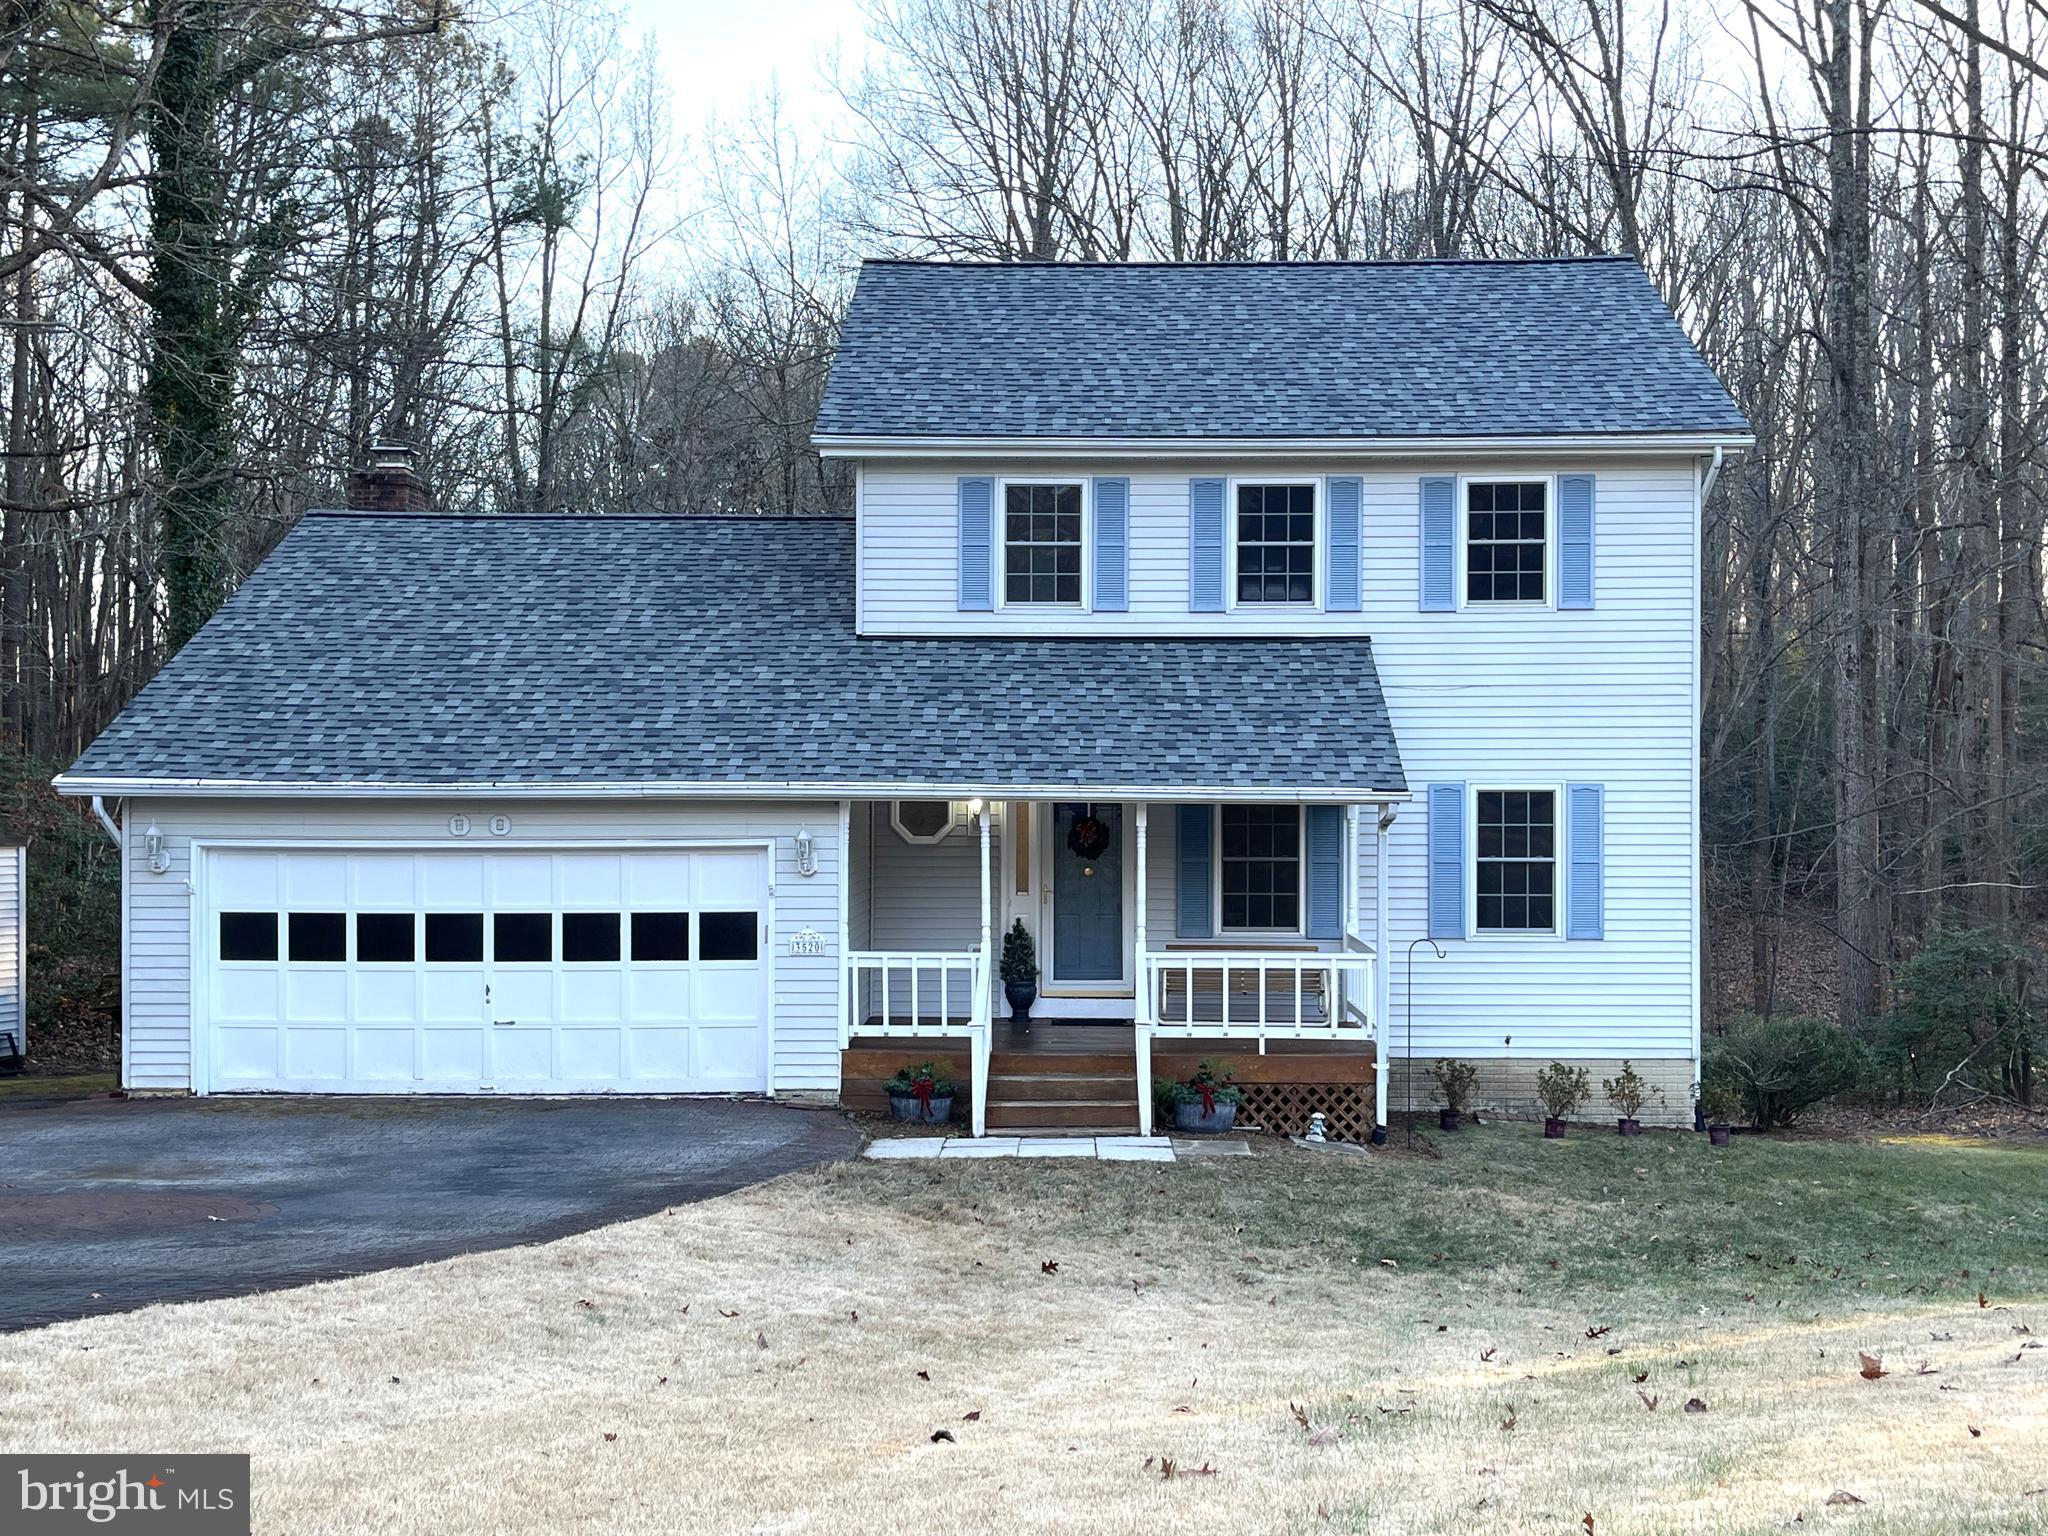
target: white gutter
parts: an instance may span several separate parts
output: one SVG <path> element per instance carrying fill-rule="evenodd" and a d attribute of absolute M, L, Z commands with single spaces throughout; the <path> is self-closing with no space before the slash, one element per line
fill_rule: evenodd
<path fill-rule="evenodd" d="M 103 796 L 99 792 L 91 795 L 91 809 L 112 840 L 118 850 L 124 850 L 125 846 L 121 828 L 109 813 L 106 808 Z"/>
<path fill-rule="evenodd" d="M 820 434 L 813 435 L 811 444 L 825 458 L 869 456 L 917 459 L 985 455 L 1013 458 L 1116 458 L 1149 457 L 1197 460 L 1309 455 L 1347 459 L 1379 459 L 1403 457 L 1562 454 L 1718 453 L 1754 445 L 1754 435 L 1739 433 L 1693 433 L 1374 437 L 1216 437 L 1206 438 L 1140 437 L 1090 438 L 964 435 Z"/>
<path fill-rule="evenodd" d="M 1724 446 L 1716 445 L 1713 450 L 1712 460 L 1707 470 L 1701 487 L 1699 500 L 1703 509 L 1712 491 L 1724 464 Z"/>
<path fill-rule="evenodd" d="M 53 782 L 59 793 L 71 796 L 135 795 L 193 797 L 385 799 L 390 798 L 607 799 L 986 799 L 1223 800 L 1314 805 L 1410 799 L 1410 792 L 1364 787 L 1259 790 L 1240 785 L 1178 785 L 1057 783 L 1001 784 L 977 781 L 876 782 L 848 781 L 674 781 L 553 783 L 468 781 L 451 782 L 287 781 L 206 778 L 78 777 L 63 775 Z"/>

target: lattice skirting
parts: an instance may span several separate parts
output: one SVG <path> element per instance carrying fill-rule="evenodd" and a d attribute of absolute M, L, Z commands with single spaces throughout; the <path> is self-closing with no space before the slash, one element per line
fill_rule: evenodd
<path fill-rule="evenodd" d="M 1286 1136 L 1306 1133 L 1312 1113 L 1322 1111 L 1326 1134 L 1329 1138 L 1361 1143 L 1367 1140 L 1374 1129 L 1375 1092 L 1372 1084 L 1325 1084 L 1239 1083 L 1242 1099 L 1239 1122 L 1254 1121 L 1265 1131 Z"/>

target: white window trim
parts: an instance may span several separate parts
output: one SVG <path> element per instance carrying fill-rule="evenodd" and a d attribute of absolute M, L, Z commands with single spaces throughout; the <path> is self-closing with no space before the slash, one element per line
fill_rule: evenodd
<path fill-rule="evenodd" d="M 903 800 L 890 800 L 889 805 L 889 819 L 892 830 L 906 843 L 922 846 L 934 846 L 942 842 L 963 824 L 966 818 L 963 803 L 947 800 L 948 818 L 937 833 L 929 835 L 918 834 L 911 831 L 902 823 L 899 813 Z"/>
<path fill-rule="evenodd" d="M 1325 498 L 1324 482 L 1318 477 L 1250 474 L 1226 479 L 1225 528 L 1225 591 L 1227 611 L 1301 613 L 1323 611 L 1325 564 L 1324 536 Z M 1238 493 L 1240 486 L 1300 486 L 1312 489 L 1312 510 L 1310 599 L 1305 602 L 1238 602 Z"/>
<path fill-rule="evenodd" d="M 1308 914 L 1308 865 L 1306 845 L 1306 806 L 1297 806 L 1297 923 L 1294 928 L 1227 928 L 1223 921 L 1223 867 L 1225 860 L 1222 844 L 1221 817 L 1223 804 L 1219 803 L 1211 808 L 1212 887 L 1211 891 L 1213 930 L 1218 936 L 1273 941 L 1299 941 L 1305 937 Z M 1255 802 L 1230 802 L 1249 805 Z"/>
<path fill-rule="evenodd" d="M 1557 487 L 1559 472 L 1549 470 L 1523 471 L 1504 469 L 1456 477 L 1455 536 L 1455 586 L 1458 611 L 1543 612 L 1555 610 L 1557 597 L 1558 524 Z M 1545 486 L 1544 597 L 1541 601 L 1521 600 L 1468 600 L 1469 509 L 1469 488 L 1475 484 L 1510 483 L 1544 482 Z"/>
<path fill-rule="evenodd" d="M 996 480 L 995 503 L 994 577 L 996 609 L 1013 608 L 1021 612 L 1091 613 L 1093 565 L 1093 479 L 1085 475 L 1021 476 L 999 476 Z M 1007 599 L 1007 488 L 1013 485 L 1078 486 L 1081 492 L 1080 569 L 1080 599 L 1075 603 L 1014 601 Z"/>
<path fill-rule="evenodd" d="M 1522 780 L 1468 783 L 1465 815 L 1468 850 L 1464 869 L 1465 930 L 1470 940 L 1512 943 L 1562 941 L 1567 897 L 1568 862 L 1565 856 L 1568 835 L 1565 787 L 1562 782 Z M 1553 795 L 1553 923 L 1549 929 L 1482 929 L 1477 922 L 1477 799 L 1482 792 L 1517 793 L 1547 792 Z"/>

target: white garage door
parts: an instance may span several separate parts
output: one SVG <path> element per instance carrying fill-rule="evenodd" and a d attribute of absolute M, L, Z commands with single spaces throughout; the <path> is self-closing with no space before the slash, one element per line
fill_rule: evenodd
<path fill-rule="evenodd" d="M 333 1092 L 707 1092 L 764 1090 L 768 1050 L 766 854 L 741 848 L 655 851 L 435 852 L 210 850 L 205 856 L 204 1019 L 210 1089 Z"/>

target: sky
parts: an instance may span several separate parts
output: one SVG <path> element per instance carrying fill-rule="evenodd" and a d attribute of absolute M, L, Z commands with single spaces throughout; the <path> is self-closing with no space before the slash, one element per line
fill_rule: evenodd
<path fill-rule="evenodd" d="M 858 60 L 862 30 L 860 10 L 853 0 L 627 0 L 629 24 L 636 32 L 652 34 L 670 86 L 678 131 L 695 141 L 709 116 L 733 117 L 745 111 L 752 97 L 778 85 L 793 121 L 829 128 L 844 110 L 822 75 L 829 54 L 840 49 L 848 66 Z"/>

